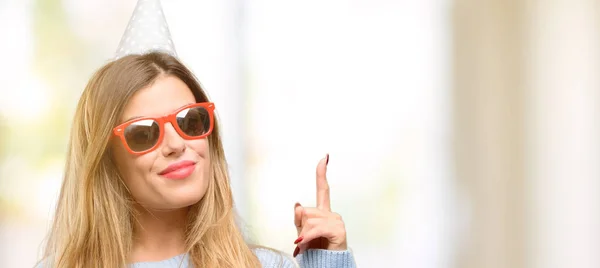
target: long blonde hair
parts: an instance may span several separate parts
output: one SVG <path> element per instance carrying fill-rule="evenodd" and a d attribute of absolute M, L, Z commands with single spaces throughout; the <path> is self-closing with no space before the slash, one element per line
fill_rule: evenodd
<path fill-rule="evenodd" d="M 134 202 L 114 164 L 109 145 L 113 127 L 117 125 L 127 103 L 136 91 L 149 85 L 160 75 L 173 75 L 182 80 L 192 91 L 197 102 L 208 101 L 207 96 L 191 72 L 175 58 L 166 54 L 154 52 L 148 54 L 127 56 L 107 64 L 97 71 L 90 80 L 79 101 L 72 126 L 64 178 L 53 222 L 44 254 L 45 262 L 55 267 L 126 267 L 132 245 L 133 229 L 135 219 Z M 260 267 L 260 263 L 236 226 L 231 188 L 218 125 L 215 118 L 215 127 L 208 139 L 210 150 L 211 168 L 208 189 L 202 200 L 190 208 L 186 232 L 186 245 L 190 260 L 195 267 Z"/>

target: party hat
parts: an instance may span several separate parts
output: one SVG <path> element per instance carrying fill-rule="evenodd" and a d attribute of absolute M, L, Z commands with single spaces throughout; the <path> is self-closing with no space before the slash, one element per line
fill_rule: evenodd
<path fill-rule="evenodd" d="M 132 16 L 122 37 L 118 48 L 115 57 L 117 59 L 130 54 L 142 54 L 154 51 L 158 51 L 167 53 L 173 56 L 177 57 L 165 17 L 159 0 L 138 0 Z"/>

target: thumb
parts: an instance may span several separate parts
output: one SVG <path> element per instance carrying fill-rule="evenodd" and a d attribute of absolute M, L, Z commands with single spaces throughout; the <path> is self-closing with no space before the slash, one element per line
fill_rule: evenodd
<path fill-rule="evenodd" d="M 297 233 L 299 236 L 302 230 L 302 216 L 304 209 L 301 205 L 300 203 L 296 203 L 294 209 L 294 221 L 297 231 Z"/>

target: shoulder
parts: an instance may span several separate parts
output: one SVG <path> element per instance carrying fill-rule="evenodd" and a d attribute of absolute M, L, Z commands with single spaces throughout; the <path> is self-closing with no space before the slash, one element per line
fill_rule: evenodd
<path fill-rule="evenodd" d="M 34 268 L 49 268 L 53 267 L 53 264 L 50 258 L 45 258 L 39 261 L 35 264 Z"/>
<path fill-rule="evenodd" d="M 252 250 L 262 265 L 263 268 L 287 268 L 298 267 L 292 256 L 281 251 L 273 249 L 266 247 L 259 246 L 252 248 Z"/>
<path fill-rule="evenodd" d="M 53 266 L 49 264 L 46 260 L 43 260 L 39 262 L 33 267 L 36 268 L 50 268 Z"/>

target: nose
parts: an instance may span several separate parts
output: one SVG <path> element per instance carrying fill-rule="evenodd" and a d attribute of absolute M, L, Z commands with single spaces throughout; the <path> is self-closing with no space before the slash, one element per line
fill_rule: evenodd
<path fill-rule="evenodd" d="M 174 128 L 171 123 L 166 123 L 164 126 L 164 134 L 162 148 L 162 152 L 164 156 L 178 155 L 184 152 L 186 147 L 184 140 Z"/>

